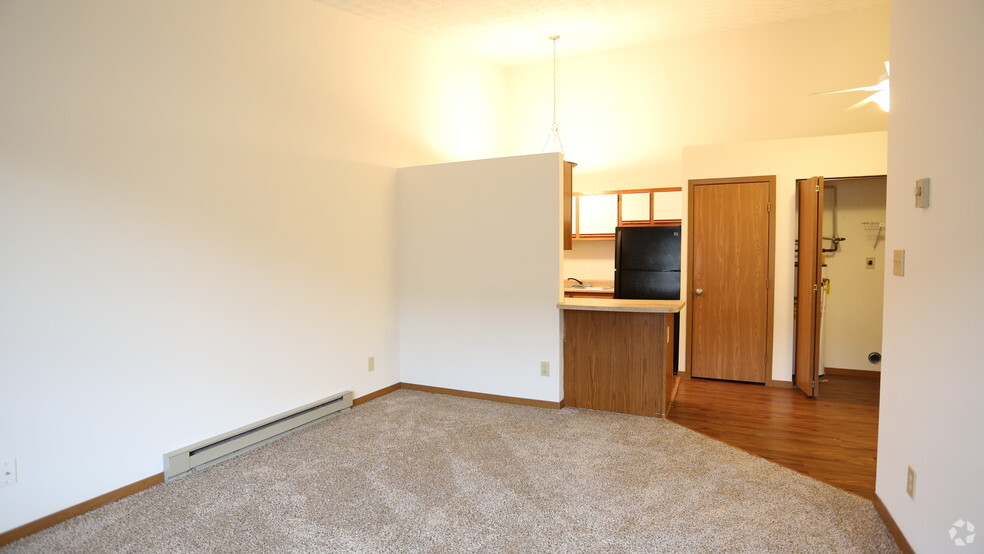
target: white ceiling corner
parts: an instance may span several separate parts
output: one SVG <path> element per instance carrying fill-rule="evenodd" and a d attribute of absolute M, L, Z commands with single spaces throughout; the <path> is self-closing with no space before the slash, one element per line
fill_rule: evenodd
<path fill-rule="evenodd" d="M 890 0 L 316 0 L 330 7 L 413 34 L 452 45 L 456 49 L 501 65 L 515 65 L 546 60 L 553 54 L 548 36 L 559 35 L 558 56 L 578 54 L 661 40 L 816 16 L 855 9 L 889 4 Z"/>

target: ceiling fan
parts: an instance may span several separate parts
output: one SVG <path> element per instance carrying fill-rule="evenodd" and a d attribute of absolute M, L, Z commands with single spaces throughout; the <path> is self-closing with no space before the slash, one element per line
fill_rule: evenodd
<path fill-rule="evenodd" d="M 890 107 L 889 100 L 889 62 L 885 61 L 885 73 L 879 79 L 877 84 L 862 87 L 831 91 L 814 93 L 814 95 L 823 95 L 862 91 L 868 91 L 873 93 L 846 109 L 850 110 L 858 108 L 871 102 L 875 102 L 883 111 L 888 112 Z"/>

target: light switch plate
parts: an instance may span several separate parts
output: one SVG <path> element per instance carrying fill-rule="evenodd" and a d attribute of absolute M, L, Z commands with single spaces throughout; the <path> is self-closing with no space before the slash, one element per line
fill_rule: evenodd
<path fill-rule="evenodd" d="M 905 250 L 894 250 L 893 255 L 893 274 L 897 276 L 904 276 L 904 266 Z"/>
<path fill-rule="evenodd" d="M 918 208 L 929 208 L 929 198 L 930 178 L 924 178 L 916 181 L 915 192 L 915 206 Z"/>

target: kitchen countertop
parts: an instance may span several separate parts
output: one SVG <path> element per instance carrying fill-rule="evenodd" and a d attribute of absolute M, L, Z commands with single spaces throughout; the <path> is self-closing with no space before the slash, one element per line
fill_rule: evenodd
<path fill-rule="evenodd" d="M 562 290 L 565 292 L 588 293 L 606 294 L 610 294 L 614 292 L 614 287 L 566 287 Z"/>
<path fill-rule="evenodd" d="M 583 279 L 584 283 L 576 286 L 570 278 L 564 282 L 564 292 L 579 292 L 591 294 L 611 294 L 615 292 L 615 281 L 607 279 Z"/>
<path fill-rule="evenodd" d="M 576 285 L 570 280 L 565 281 L 564 292 L 584 293 L 609 294 L 614 292 L 614 280 L 601 280 L 595 279 L 593 280 L 584 280 L 584 285 Z"/>
<path fill-rule="evenodd" d="M 601 311 L 667 313 L 679 313 L 686 303 L 681 300 L 652 300 L 618 299 L 574 298 L 565 298 L 563 302 L 558 304 L 558 308 L 562 310 L 578 310 Z"/>

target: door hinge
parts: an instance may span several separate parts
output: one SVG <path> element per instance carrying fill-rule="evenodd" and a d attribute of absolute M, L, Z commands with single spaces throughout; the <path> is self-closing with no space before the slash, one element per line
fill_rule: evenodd
<path fill-rule="evenodd" d="M 820 192 L 820 187 L 818 183 L 816 186 L 815 184 L 815 192 Z"/>
<path fill-rule="evenodd" d="M 813 292 L 817 292 L 818 291 L 818 287 L 815 283 L 813 286 Z"/>
<path fill-rule="evenodd" d="M 771 201 L 767 201 L 767 213 L 771 213 Z"/>

